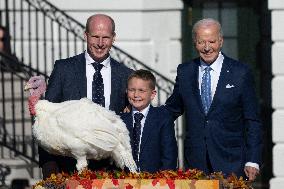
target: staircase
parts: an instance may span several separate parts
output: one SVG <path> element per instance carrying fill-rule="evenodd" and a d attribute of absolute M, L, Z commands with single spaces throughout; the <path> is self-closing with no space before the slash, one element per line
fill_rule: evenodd
<path fill-rule="evenodd" d="M 30 178 L 30 184 L 40 179 L 41 177 L 38 167 L 37 146 L 33 140 L 31 130 L 32 121 L 28 112 L 27 101 L 27 95 L 23 90 L 24 83 L 31 75 L 43 75 L 48 79 L 55 61 L 57 59 L 69 57 L 84 51 L 85 47 L 85 43 L 83 38 L 84 26 L 50 3 L 45 0 L 0 0 L 0 25 L 6 26 L 10 34 L 9 39 L 11 43 L 11 52 L 14 56 L 10 57 L 0 52 L 1 71 L 0 74 L 0 99 L 1 103 L 0 112 L 0 165 L 8 165 L 11 169 L 11 173 L 6 180 L 6 184 L 10 184 L 13 178 Z M 172 91 L 174 83 L 145 64 L 115 46 L 111 49 L 111 57 L 133 69 L 148 69 L 156 76 L 157 82 L 157 96 L 154 105 L 159 105 L 163 104 Z M 182 133 L 177 120 L 176 126 L 177 139 L 181 139 Z M 181 147 L 181 140 L 179 140 L 179 147 Z"/>
<path fill-rule="evenodd" d="M 6 178 L 5 184 L 10 185 L 14 179 L 28 179 L 29 183 L 33 184 L 41 178 L 41 173 L 37 163 L 37 156 L 36 145 L 33 141 L 31 127 L 32 121 L 28 111 L 27 100 L 27 93 L 23 91 L 24 84 L 31 74 L 41 74 L 19 62 L 10 56 L 0 52 L 0 87 L 1 91 L 0 96 L 1 105 L 0 110 L 0 166 L 8 166 L 11 170 L 10 174 Z M 0 175 L 0 178 L 5 174 Z"/>

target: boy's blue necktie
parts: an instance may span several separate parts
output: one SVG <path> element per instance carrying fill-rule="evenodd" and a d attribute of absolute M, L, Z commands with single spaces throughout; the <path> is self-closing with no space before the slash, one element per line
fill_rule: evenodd
<path fill-rule="evenodd" d="M 207 114 L 209 110 L 211 103 L 212 99 L 211 94 L 211 81 L 210 70 L 213 69 L 209 66 L 208 65 L 205 69 L 205 71 L 202 77 L 201 90 L 201 97 L 204 110 L 205 113 Z"/>

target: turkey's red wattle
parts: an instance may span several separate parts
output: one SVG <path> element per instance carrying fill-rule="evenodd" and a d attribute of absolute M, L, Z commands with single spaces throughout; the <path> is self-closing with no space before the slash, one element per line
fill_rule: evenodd
<path fill-rule="evenodd" d="M 30 113 L 32 116 L 36 115 L 35 108 L 35 104 L 38 102 L 39 98 L 40 97 L 34 96 L 30 96 L 28 99 L 28 105 Z"/>

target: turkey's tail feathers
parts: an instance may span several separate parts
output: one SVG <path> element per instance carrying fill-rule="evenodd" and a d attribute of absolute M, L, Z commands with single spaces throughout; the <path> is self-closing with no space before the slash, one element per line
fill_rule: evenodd
<path fill-rule="evenodd" d="M 125 165 L 129 170 L 131 173 L 136 173 L 137 171 L 137 166 L 134 160 L 133 159 L 132 154 L 126 153 L 124 156 L 122 153 L 122 157 Z"/>
<path fill-rule="evenodd" d="M 115 150 L 113 152 L 112 156 L 115 161 L 116 165 L 122 169 L 126 166 L 129 170 L 130 172 L 135 173 L 137 172 L 137 167 L 132 155 L 131 151 L 126 150 L 120 143 Z"/>

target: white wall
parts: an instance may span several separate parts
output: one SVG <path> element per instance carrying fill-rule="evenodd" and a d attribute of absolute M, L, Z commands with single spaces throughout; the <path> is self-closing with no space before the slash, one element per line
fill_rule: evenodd
<path fill-rule="evenodd" d="M 272 72 L 274 76 L 272 83 L 272 105 L 275 110 L 272 119 L 273 123 L 272 128 L 272 139 L 275 144 L 273 148 L 273 173 L 274 177 L 270 181 L 270 189 L 277 189 L 284 188 L 284 168 L 283 164 L 284 156 L 284 98 L 283 100 L 284 92 L 284 52 L 284 27 L 283 23 L 284 17 L 284 0 L 268 0 L 268 6 L 271 11 L 272 17 L 272 39 L 273 43 L 272 48 Z"/>
<path fill-rule="evenodd" d="M 182 0 L 101 0 L 50 0 L 50 2 L 57 6 L 61 10 L 65 11 L 81 23 L 85 25 L 86 19 L 91 15 L 97 13 L 102 13 L 110 15 L 116 21 L 116 28 L 117 38 L 115 45 L 124 50 L 139 60 L 145 63 L 149 66 L 168 77 L 174 80 L 176 73 L 176 68 L 179 63 L 181 63 L 181 10 L 183 6 Z"/>

